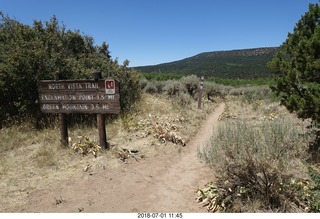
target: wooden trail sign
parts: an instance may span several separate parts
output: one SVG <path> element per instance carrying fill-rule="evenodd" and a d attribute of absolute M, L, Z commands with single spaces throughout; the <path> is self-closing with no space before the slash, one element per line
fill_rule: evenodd
<path fill-rule="evenodd" d="M 100 114 L 116 114 L 120 113 L 120 102 L 119 85 L 118 81 L 111 79 L 101 79 L 99 80 L 47 80 L 39 81 L 38 86 L 40 106 L 41 111 L 45 113 L 77 113 Z"/>
<path fill-rule="evenodd" d="M 101 73 L 94 73 L 95 80 L 43 80 L 38 82 L 38 88 L 40 107 L 41 111 L 45 113 L 59 113 L 61 140 L 61 144 L 68 146 L 68 134 L 66 118 L 66 114 L 75 113 L 97 114 L 97 122 L 99 134 L 100 147 L 108 148 L 106 136 L 105 123 L 105 114 L 120 114 L 120 89 L 119 82 L 113 79 L 101 79 Z"/>

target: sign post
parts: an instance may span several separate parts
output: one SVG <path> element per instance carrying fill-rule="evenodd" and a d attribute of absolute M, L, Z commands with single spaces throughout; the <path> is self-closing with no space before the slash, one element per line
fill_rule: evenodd
<path fill-rule="evenodd" d="M 205 77 L 201 76 L 200 86 L 198 100 L 198 109 L 201 109 L 201 102 L 202 98 L 203 84 L 204 78 Z"/>
<path fill-rule="evenodd" d="M 60 142 L 62 146 L 68 146 L 68 132 L 67 123 L 66 114 L 60 113 L 59 116 L 60 133 L 61 139 L 60 137 Z"/>
<path fill-rule="evenodd" d="M 94 80 L 43 80 L 38 82 L 39 99 L 41 111 L 45 113 L 54 113 L 59 114 L 61 139 L 62 144 L 67 145 L 68 143 L 68 135 L 66 118 L 66 114 L 78 113 L 97 114 L 97 121 L 99 132 L 99 139 L 101 147 L 107 148 L 105 125 L 105 114 L 120 114 L 120 97 L 119 82 L 112 79 L 101 79 L 101 73 L 95 73 Z"/>
<path fill-rule="evenodd" d="M 97 115 L 97 123 L 99 136 L 99 140 L 100 146 L 107 149 L 108 147 L 109 149 L 107 142 L 106 130 L 105 126 L 105 114 L 99 113 Z M 100 72 L 96 73 L 95 74 L 94 78 L 96 81 L 102 78 L 102 76 Z"/>
<path fill-rule="evenodd" d="M 60 144 L 63 146 L 68 146 L 68 136 L 67 119 L 67 115 L 62 113 L 59 113 L 58 117 L 59 117 L 60 136 Z M 57 72 L 54 76 L 55 81 L 58 81 L 59 79 L 59 75 Z"/>

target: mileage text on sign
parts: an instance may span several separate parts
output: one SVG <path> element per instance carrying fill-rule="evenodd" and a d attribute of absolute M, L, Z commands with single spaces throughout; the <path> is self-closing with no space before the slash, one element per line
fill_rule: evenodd
<path fill-rule="evenodd" d="M 59 81 L 49 80 L 39 81 L 38 86 L 40 106 L 41 111 L 45 113 L 85 113 L 118 114 L 120 111 L 120 102 L 119 85 L 118 81 L 109 79 L 105 80 L 63 80 Z M 110 92 L 110 87 L 106 87 L 106 81 L 111 81 L 114 83 L 113 92 Z"/>

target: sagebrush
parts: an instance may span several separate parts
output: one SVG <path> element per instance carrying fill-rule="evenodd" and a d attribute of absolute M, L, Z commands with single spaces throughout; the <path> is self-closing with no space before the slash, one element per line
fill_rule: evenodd
<path fill-rule="evenodd" d="M 301 161 L 306 159 L 308 146 L 311 136 L 306 134 L 306 130 L 302 126 L 298 126 L 289 119 L 282 118 L 272 121 L 262 121 L 254 123 L 241 120 L 229 120 L 219 127 L 216 133 L 206 148 L 201 154 L 207 163 L 215 169 L 215 174 L 217 181 L 218 191 L 214 197 L 216 207 L 215 210 L 231 212 L 236 211 L 263 211 L 286 212 L 297 212 L 310 210 L 311 201 L 307 199 L 310 191 L 308 182 L 301 174 L 291 170 L 297 169 L 297 165 L 303 168 Z M 250 203 L 256 202 L 260 203 L 258 209 L 250 209 Z M 241 206 L 238 210 L 234 206 Z"/>

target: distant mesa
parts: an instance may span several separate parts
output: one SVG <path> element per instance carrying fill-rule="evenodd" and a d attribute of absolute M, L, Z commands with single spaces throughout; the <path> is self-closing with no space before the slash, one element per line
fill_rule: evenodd
<path fill-rule="evenodd" d="M 245 79 L 268 78 L 273 74 L 272 69 L 268 68 L 267 64 L 275 54 L 279 47 L 265 47 L 263 48 L 258 48 L 235 50 L 207 52 L 201 53 L 191 57 L 176 61 L 154 65 L 133 67 L 137 70 L 143 73 L 153 73 L 151 72 L 164 73 L 191 74 L 207 76 L 235 79 Z"/>

